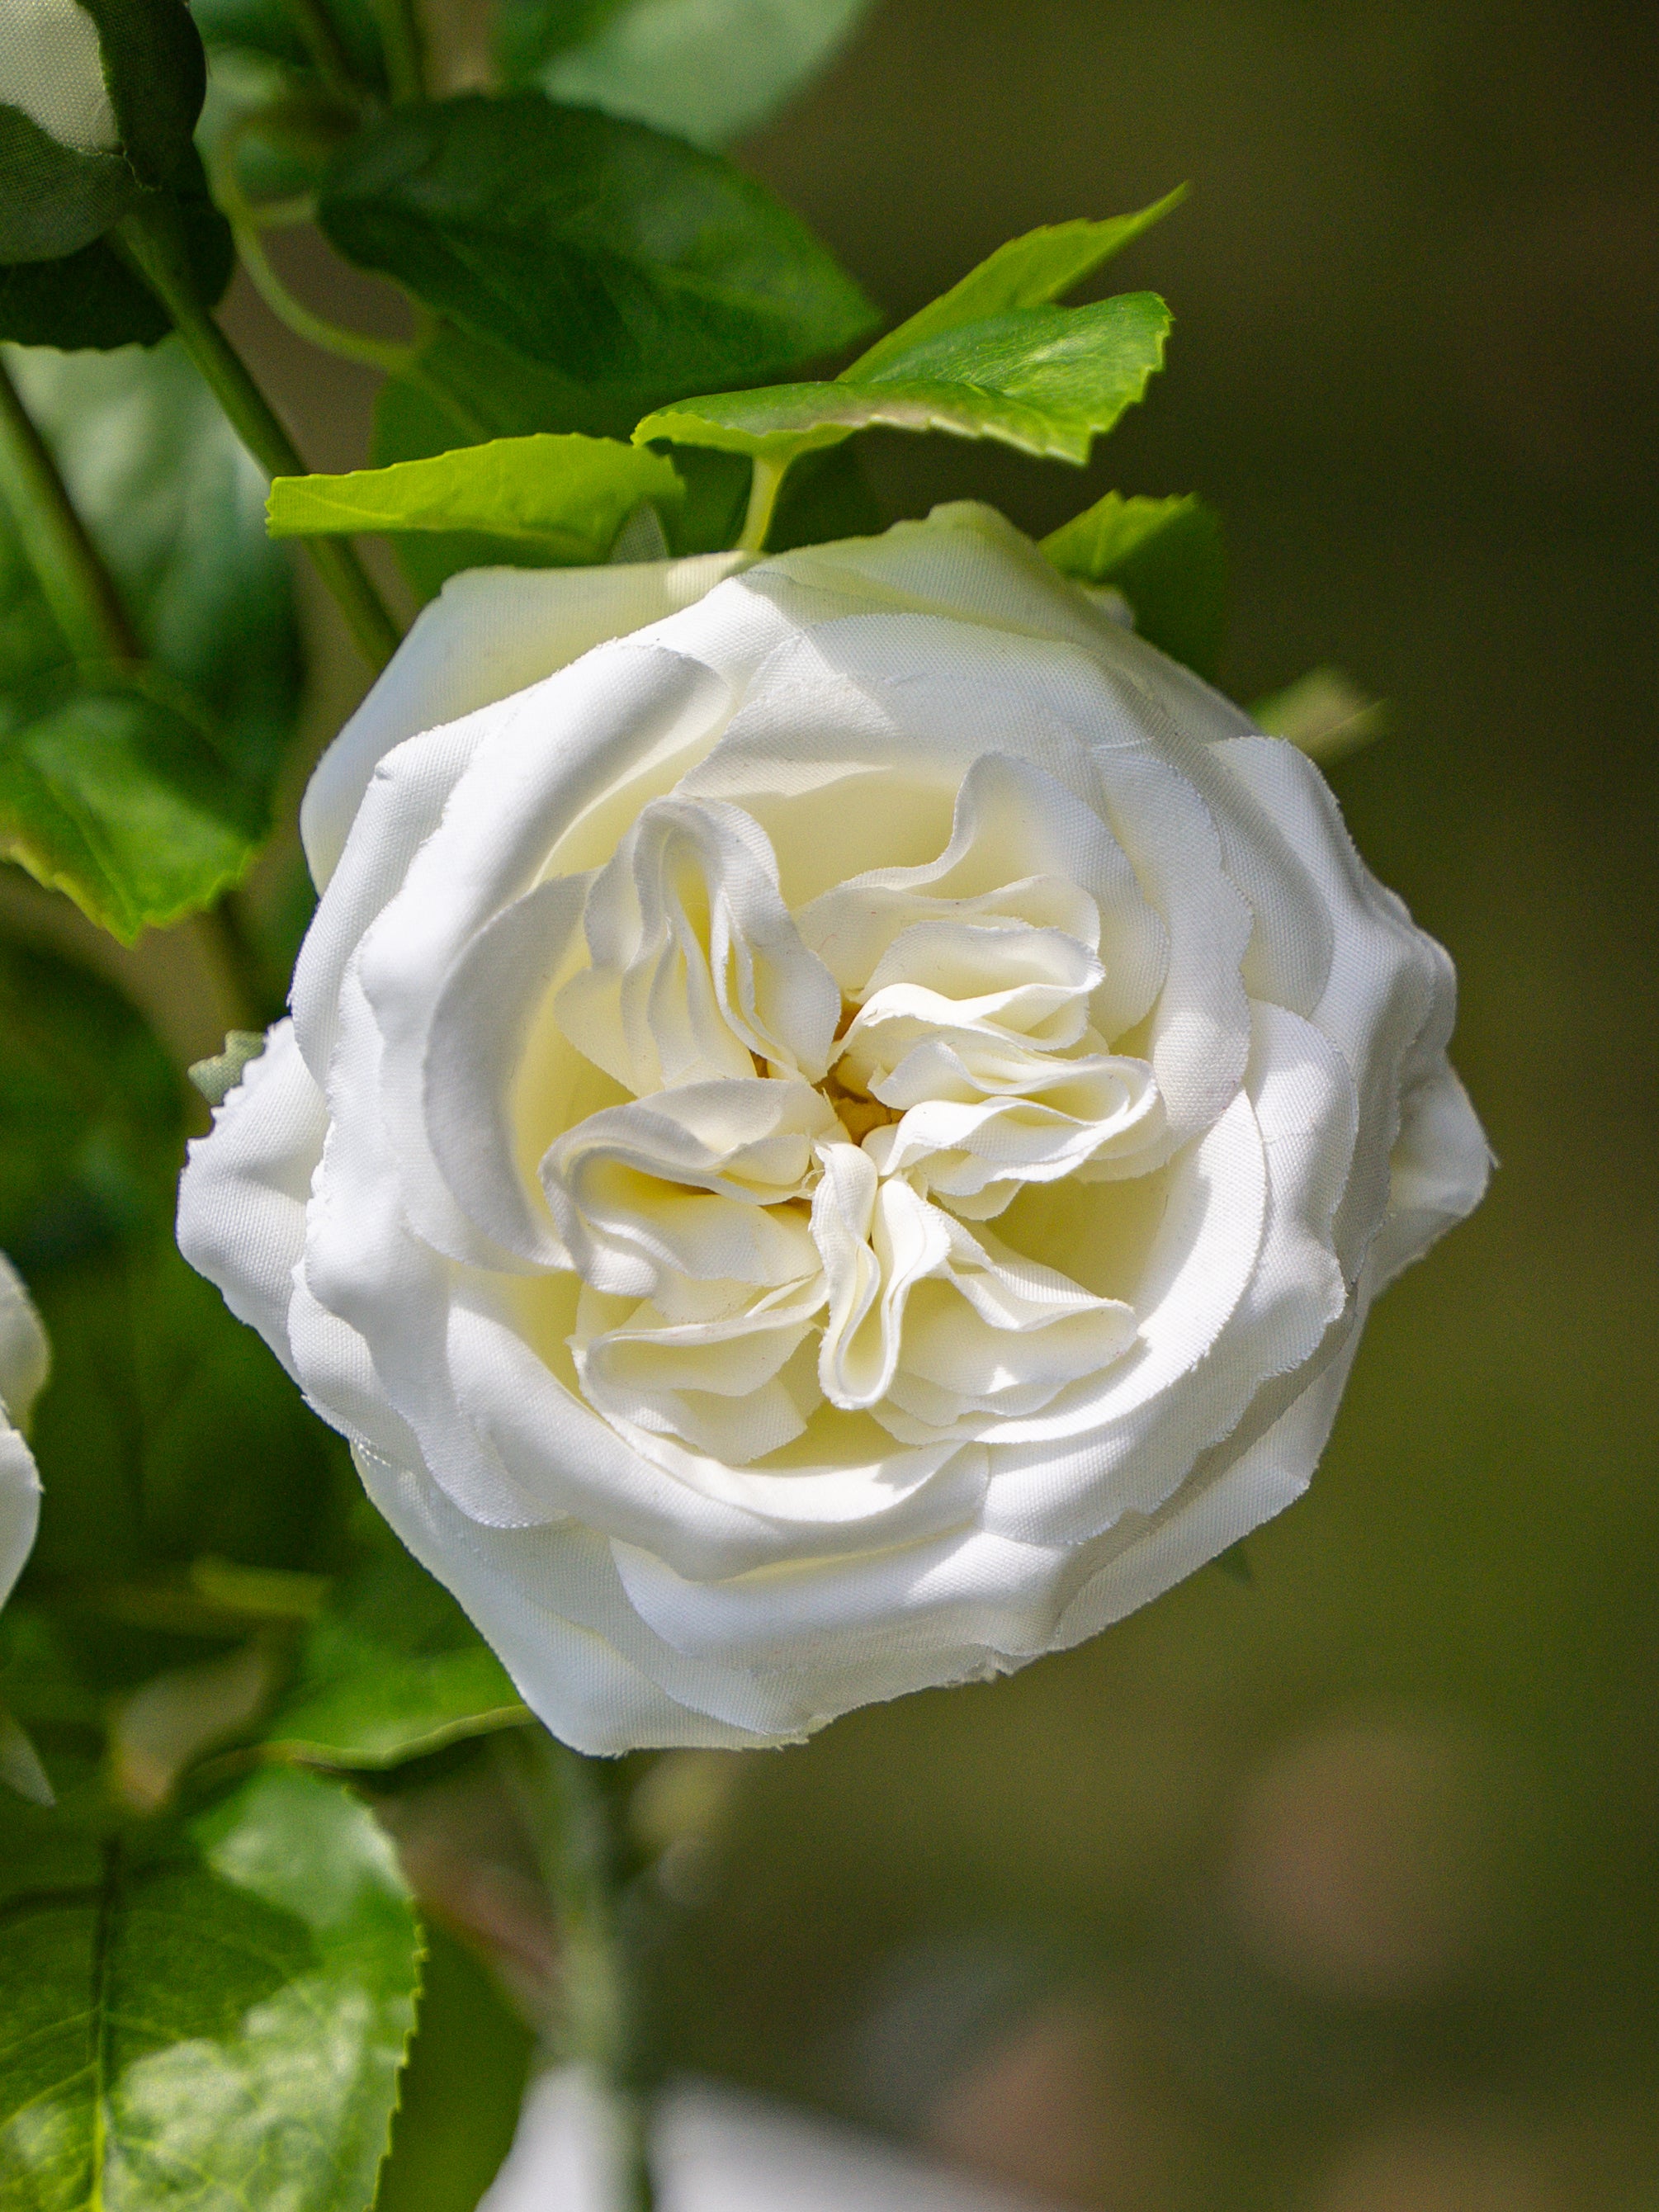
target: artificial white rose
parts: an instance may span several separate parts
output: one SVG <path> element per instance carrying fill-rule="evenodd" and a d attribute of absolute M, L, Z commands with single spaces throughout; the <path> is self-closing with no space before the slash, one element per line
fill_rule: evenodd
<path fill-rule="evenodd" d="M 35 1463 L 23 1434 L 36 1396 L 46 1380 L 50 1363 L 46 1334 L 26 1289 L 3 1254 L 0 1254 L 0 1605 L 6 1600 L 32 1548 L 39 1521 L 40 1488 Z"/>
<path fill-rule="evenodd" d="M 957 505 L 881 536 L 775 556 L 576 572 L 476 571 L 449 584 L 317 771 L 303 823 L 323 896 L 294 978 L 293 1008 L 192 1153 L 181 1192 L 180 1243 L 353 1443 L 368 1492 L 416 1555 L 453 1590 L 555 1733 L 586 1751 L 787 1741 L 862 1702 L 1005 1671 L 1091 1635 L 1242 1537 L 1304 1487 L 1329 1430 L 1369 1298 L 1481 1195 L 1488 1154 L 1445 1052 L 1454 1013 L 1450 963 L 1358 862 L 1318 771 L 1132 633 L 988 508 Z"/>
<path fill-rule="evenodd" d="M 82 155 L 112 152 L 119 146 L 119 130 L 105 76 L 101 43 L 96 21 L 78 0 L 9 0 L 0 25 L 0 102 L 20 110 L 46 135 Z"/>

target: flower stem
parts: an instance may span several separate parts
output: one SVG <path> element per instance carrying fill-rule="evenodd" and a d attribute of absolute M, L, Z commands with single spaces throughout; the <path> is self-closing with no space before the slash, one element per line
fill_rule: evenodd
<path fill-rule="evenodd" d="M 121 221 L 117 235 L 132 262 L 168 311 L 183 343 L 247 449 L 270 476 L 307 474 L 307 471 L 293 442 L 222 330 L 196 295 L 176 221 L 168 204 L 141 203 Z M 307 541 L 311 559 L 338 605 L 358 649 L 377 671 L 386 664 L 400 641 L 399 630 L 352 549 L 338 540 L 320 538 Z"/>
<path fill-rule="evenodd" d="M 563 2053 L 602 2087 L 617 2133 L 617 2212 L 653 2212 L 656 2203 L 647 2140 L 647 2107 L 636 2002 L 618 1914 L 618 1881 L 623 1853 L 617 1764 L 575 1753 L 537 1727 L 500 1739 L 502 1753 L 513 1761 L 513 1784 L 542 1858 L 543 1874 L 559 1917 Z"/>
<path fill-rule="evenodd" d="M 744 525 L 734 550 L 763 552 L 788 462 L 775 462 L 757 454 L 752 459 L 750 499 Z"/>
<path fill-rule="evenodd" d="M 414 0 L 371 0 L 385 54 L 389 85 L 394 102 L 401 103 L 422 100 L 426 96 L 424 37 Z"/>
<path fill-rule="evenodd" d="M 109 574 L 70 501 L 54 460 L 26 409 L 3 363 L 0 361 L 0 489 L 11 512 L 28 562 L 61 630 L 78 661 L 86 664 L 137 661 L 143 653 Z"/>
<path fill-rule="evenodd" d="M 362 104 L 362 94 L 356 81 L 349 55 L 323 0 L 284 0 L 285 9 L 307 49 L 325 91 L 347 108 L 359 108 Z"/>

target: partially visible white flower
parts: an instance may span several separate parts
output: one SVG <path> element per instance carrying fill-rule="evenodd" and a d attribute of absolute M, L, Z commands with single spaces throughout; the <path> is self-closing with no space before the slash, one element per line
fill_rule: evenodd
<path fill-rule="evenodd" d="M 75 152 L 88 155 L 113 152 L 120 146 L 120 133 L 104 72 L 97 23 L 78 0 L 8 0 L 0 23 L 0 102 L 19 110 L 48 136 Z"/>
<path fill-rule="evenodd" d="M 662 2212 L 1043 2212 L 1043 2208 L 991 2182 L 938 2166 L 852 2128 L 726 2088 L 689 2083 L 671 2087 L 656 2105 L 652 2128 L 653 2167 Z M 593 2088 L 574 2069 L 556 2069 L 532 2082 L 509 2157 L 481 2203 L 480 2212 L 604 2212 L 617 2201 L 614 2155 L 604 2106 Z"/>
<path fill-rule="evenodd" d="M 33 1543 L 39 1517 L 40 1486 L 34 1461 L 22 1434 L 34 1401 L 49 1373 L 49 1352 L 46 1334 L 25 1287 L 3 1255 L 0 1255 L 0 1604 L 8 1597 Z"/>

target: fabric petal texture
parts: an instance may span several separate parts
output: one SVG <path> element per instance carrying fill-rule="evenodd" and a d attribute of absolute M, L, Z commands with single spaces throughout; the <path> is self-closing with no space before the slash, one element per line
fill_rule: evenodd
<path fill-rule="evenodd" d="M 1370 1300 L 1483 1194 L 1486 1139 L 1446 1057 L 1455 1000 L 1451 963 L 1358 860 L 1318 770 L 1130 630 L 989 508 L 964 503 L 868 540 L 605 571 L 476 571 L 450 582 L 315 772 L 303 825 L 321 896 L 283 1021 L 192 1150 L 180 1192 L 180 1244 L 350 1443 L 368 1493 L 417 1557 L 454 1592 L 550 1728 L 583 1751 L 790 1741 L 860 1703 L 1004 1672 L 1094 1633 L 1235 1542 L 1305 1489 L 1331 1427 Z"/>
<path fill-rule="evenodd" d="M 22 1282 L 3 1254 L 0 1254 L 0 1605 L 9 1594 L 33 1547 L 39 1521 L 40 1486 L 35 1463 L 23 1435 L 36 1396 L 47 1379 L 51 1356 L 44 1328 Z"/>

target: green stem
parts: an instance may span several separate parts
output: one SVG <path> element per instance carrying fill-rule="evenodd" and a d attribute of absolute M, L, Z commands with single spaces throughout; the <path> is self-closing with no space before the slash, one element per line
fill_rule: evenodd
<path fill-rule="evenodd" d="M 647 2134 L 647 2107 L 636 2005 L 617 1913 L 618 1876 L 623 1854 L 619 1771 L 614 1762 L 586 1758 L 560 1744 L 542 1729 L 527 1729 L 497 1740 L 503 1756 L 512 1761 L 512 1784 L 530 1826 L 559 1919 L 563 2051 L 603 2087 L 618 2133 L 617 2212 L 653 2212 L 657 2202 L 649 2165 Z"/>
<path fill-rule="evenodd" d="M 272 313 L 298 336 L 338 357 L 392 374 L 406 374 L 414 357 L 414 348 L 394 341 L 377 339 L 349 331 L 313 313 L 295 296 L 276 270 L 266 253 L 258 231 L 237 211 L 228 210 L 239 252 L 252 282 Z"/>
<path fill-rule="evenodd" d="M 283 993 L 275 988 L 266 963 L 249 932 L 244 902 L 234 889 L 215 905 L 195 916 L 193 926 L 209 957 L 220 971 L 228 1029 L 264 1030 L 281 1013 Z"/>
<path fill-rule="evenodd" d="M 117 235 L 134 264 L 168 311 L 182 342 L 248 451 L 270 477 L 308 473 L 289 436 L 216 321 L 197 297 L 173 207 L 159 200 L 140 203 L 119 224 Z M 308 539 L 310 557 L 340 608 L 359 650 L 377 671 L 386 664 L 400 641 L 400 632 L 351 547 L 336 539 Z"/>
<path fill-rule="evenodd" d="M 286 9 L 308 52 L 321 82 L 331 96 L 350 109 L 362 107 L 362 92 L 355 79 L 350 60 L 332 19 L 322 0 L 285 0 Z"/>
<path fill-rule="evenodd" d="M 380 30 L 392 97 L 396 103 L 419 101 L 426 98 L 425 41 L 414 0 L 371 0 Z"/>
<path fill-rule="evenodd" d="M 13 515 L 27 557 L 57 622 L 77 660 L 84 664 L 137 661 L 143 653 L 111 577 L 74 507 L 53 459 L 27 411 L 3 363 L 0 361 L 0 489 Z"/>
<path fill-rule="evenodd" d="M 777 463 L 757 454 L 752 460 L 750 498 L 744 522 L 734 550 L 763 552 L 775 511 L 779 492 L 789 464 L 787 460 Z"/>

